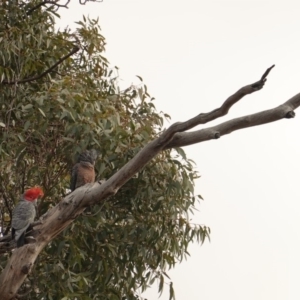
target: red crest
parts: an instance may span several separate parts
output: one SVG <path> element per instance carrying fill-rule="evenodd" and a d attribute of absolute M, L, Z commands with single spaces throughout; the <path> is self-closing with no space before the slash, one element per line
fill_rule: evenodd
<path fill-rule="evenodd" d="M 39 187 L 34 187 L 32 188 L 31 188 L 25 191 L 24 195 L 24 199 L 28 201 L 33 201 L 37 199 L 39 197 L 45 196 L 44 195 L 43 190 Z"/>

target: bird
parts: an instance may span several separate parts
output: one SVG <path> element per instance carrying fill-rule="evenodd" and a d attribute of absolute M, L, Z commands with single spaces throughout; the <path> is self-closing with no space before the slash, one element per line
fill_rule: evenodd
<path fill-rule="evenodd" d="M 95 180 L 95 171 L 94 167 L 98 154 L 96 150 L 92 149 L 93 150 L 86 150 L 81 153 L 78 158 L 77 162 L 73 167 L 71 173 L 70 188 L 72 193 L 75 189 L 76 189 L 88 183 L 93 183 Z"/>
<path fill-rule="evenodd" d="M 43 190 L 39 187 L 34 187 L 25 191 L 12 213 L 12 237 L 17 243 L 17 248 L 22 247 L 25 243 L 25 237 L 26 231 L 30 225 L 34 221 L 36 214 L 36 209 L 37 199 L 44 196 Z"/>

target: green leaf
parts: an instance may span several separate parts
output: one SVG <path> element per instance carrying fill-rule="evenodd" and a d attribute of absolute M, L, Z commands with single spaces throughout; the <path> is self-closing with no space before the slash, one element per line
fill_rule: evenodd
<path fill-rule="evenodd" d="M 163 291 L 164 281 L 164 276 L 162 275 L 160 275 L 160 279 L 158 292 L 159 292 L 161 295 Z"/>
<path fill-rule="evenodd" d="M 46 116 L 42 109 L 38 108 L 38 109 L 43 116 L 44 117 L 46 118 Z"/>
<path fill-rule="evenodd" d="M 183 149 L 179 147 L 175 148 L 175 149 L 180 156 L 184 159 L 186 160 L 187 158 L 185 153 Z"/>
<path fill-rule="evenodd" d="M 170 282 L 169 295 L 169 300 L 170 300 L 174 299 L 175 300 L 175 292 L 174 294 L 173 284 L 174 283 Z"/>
<path fill-rule="evenodd" d="M 23 110 L 28 110 L 32 108 L 34 106 L 32 104 L 28 104 L 24 106 L 23 105 Z"/>
<path fill-rule="evenodd" d="M 155 212 L 161 207 L 162 203 L 162 201 L 158 201 L 154 207 L 153 207 L 152 211 Z"/>
<path fill-rule="evenodd" d="M 24 131 L 27 131 L 30 125 L 30 121 L 28 120 L 27 120 L 24 125 Z"/>

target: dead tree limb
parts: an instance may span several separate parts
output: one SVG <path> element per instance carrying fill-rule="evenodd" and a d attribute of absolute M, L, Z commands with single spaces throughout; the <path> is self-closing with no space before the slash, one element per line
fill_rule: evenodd
<path fill-rule="evenodd" d="M 235 93 L 225 100 L 222 106 L 208 113 L 201 113 L 195 117 L 185 122 L 180 123 L 180 126 L 184 129 L 177 131 L 185 131 L 190 129 L 198 125 L 207 123 L 212 121 L 225 115 L 229 112 L 230 108 L 245 96 L 262 89 L 267 79 L 266 78 L 271 70 L 275 65 L 273 65 L 265 71 L 263 75 L 260 80 L 252 84 L 245 86 L 240 89 Z"/>
<path fill-rule="evenodd" d="M 217 125 L 213 127 L 202 129 L 197 131 L 189 132 L 176 133 L 171 141 L 166 145 L 165 149 L 168 149 L 176 147 L 181 147 L 190 145 L 206 141 L 213 139 L 217 139 L 234 131 L 247 128 L 265 124 L 277 121 L 285 118 L 289 119 L 295 117 L 295 109 L 300 106 L 300 92 L 283 104 L 275 108 L 257 113 L 233 119 L 223 123 Z"/>
<path fill-rule="evenodd" d="M 255 83 L 242 88 L 226 100 L 221 107 L 206 114 L 201 114 L 185 122 L 173 124 L 156 139 L 147 144 L 138 154 L 111 177 L 101 185 L 97 183 L 89 184 L 77 189 L 66 197 L 59 203 L 40 218 L 41 223 L 36 223 L 31 235 L 35 237 L 35 242 L 14 250 L 5 268 L 0 276 L 0 294 L 2 300 L 6 300 L 11 299 L 16 296 L 18 290 L 30 271 L 38 256 L 42 249 L 72 222 L 78 216 L 83 212 L 86 207 L 103 201 L 113 195 L 117 193 L 120 188 L 138 172 L 154 157 L 164 150 L 174 147 L 190 145 L 221 136 L 243 128 L 260 125 L 286 118 L 294 117 L 294 111 L 300 104 L 300 94 L 298 94 L 283 104 L 273 109 L 235 119 L 225 122 L 213 127 L 187 133 L 186 130 L 193 128 L 198 125 L 206 123 L 224 115 L 228 113 L 229 109 L 244 96 L 261 89 L 266 81 L 266 77 L 272 68 L 271 66 L 264 74 L 259 81 Z M 0 239 L 0 251 L 4 244 L 13 247 L 7 236 Z"/>

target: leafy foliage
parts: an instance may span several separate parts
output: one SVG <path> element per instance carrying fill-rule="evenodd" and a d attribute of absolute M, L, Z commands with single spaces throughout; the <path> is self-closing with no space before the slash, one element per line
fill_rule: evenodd
<path fill-rule="evenodd" d="M 169 116 L 157 113 L 154 103 L 142 81 L 140 85 L 120 91 L 115 70 L 110 68 L 108 62 L 102 55 L 105 43 L 97 20 L 84 19 L 78 23 L 76 32 L 55 29 L 55 7 L 33 9 L 40 1 L 25 1 L 21 3 L 10 1 L 0 5 L 1 22 L 0 27 L 0 131 L 0 224 L 3 235 L 9 231 L 12 209 L 25 189 L 38 184 L 43 187 L 45 195 L 39 206 L 39 214 L 44 213 L 65 195 L 70 180 L 69 171 L 76 156 L 86 148 L 99 150 L 101 154 L 96 164 L 97 178 L 103 179 L 111 176 L 162 130 L 164 118 Z M 159 293 L 167 281 L 170 286 L 170 299 L 174 298 L 173 286 L 166 271 L 188 255 L 188 244 L 195 240 L 202 243 L 209 234 L 209 227 L 189 224 L 189 214 L 193 212 L 196 201 L 202 197 L 194 195 L 194 179 L 199 176 L 193 169 L 193 162 L 186 157 L 182 148 L 175 152 L 165 151 L 158 156 L 130 181 L 112 198 L 91 208 L 91 214 L 84 214 L 48 246 L 40 256 L 32 273 L 25 282 L 20 292 L 28 292 L 28 299 L 140 299 L 139 291 L 143 291 L 155 281 L 159 282 Z M 81 49 L 48 72 L 60 59 L 72 51 L 76 47 Z M 8 255 L 0 256 L 0 267 L 4 268 Z"/>

